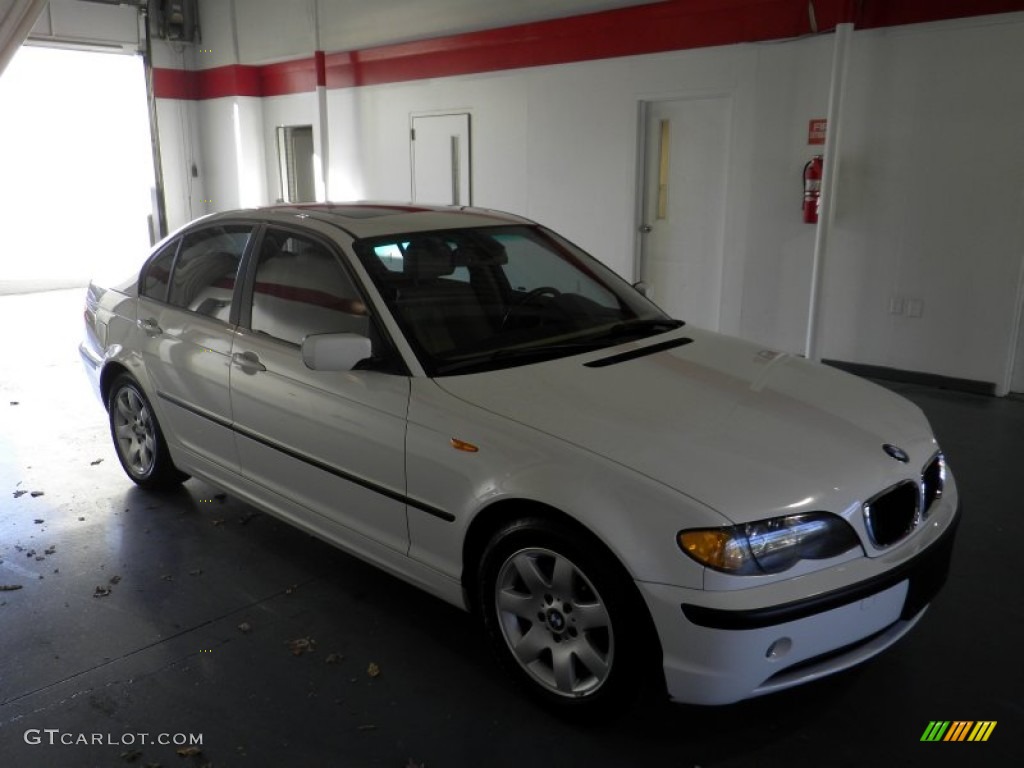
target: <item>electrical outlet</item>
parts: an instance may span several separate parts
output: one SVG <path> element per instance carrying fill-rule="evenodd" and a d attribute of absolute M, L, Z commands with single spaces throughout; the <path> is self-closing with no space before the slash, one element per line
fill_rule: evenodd
<path fill-rule="evenodd" d="M 906 300 L 906 313 L 908 317 L 915 318 L 920 318 L 923 314 L 923 299 L 915 298 L 911 298 Z"/>
<path fill-rule="evenodd" d="M 901 296 L 894 295 L 890 297 L 889 306 L 889 313 L 893 315 L 900 315 L 904 314 L 904 298 Z"/>

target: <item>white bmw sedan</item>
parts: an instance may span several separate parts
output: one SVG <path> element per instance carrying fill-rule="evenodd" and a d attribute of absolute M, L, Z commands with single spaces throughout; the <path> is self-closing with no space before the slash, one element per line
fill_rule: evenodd
<path fill-rule="evenodd" d="M 145 488 L 164 488 L 195 475 L 479 616 L 499 660 L 529 691 L 556 710 L 587 716 L 622 708 L 652 679 L 677 701 L 717 705 L 785 689 L 860 663 L 893 644 L 913 627 L 946 578 L 959 511 L 956 484 L 919 408 L 872 383 L 792 356 L 682 324 L 570 242 L 531 221 L 486 210 L 356 204 L 285 207 L 215 214 L 192 223 L 159 244 L 138 273 L 119 285 L 90 285 L 81 355 L 107 412 L 116 452 L 129 478 Z"/>

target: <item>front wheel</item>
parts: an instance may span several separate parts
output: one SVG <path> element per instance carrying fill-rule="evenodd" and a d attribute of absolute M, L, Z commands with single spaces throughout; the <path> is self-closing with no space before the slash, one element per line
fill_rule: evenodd
<path fill-rule="evenodd" d="M 163 489 L 179 484 L 188 477 L 174 466 L 161 430 L 151 405 L 134 379 L 124 373 L 114 381 L 109 393 L 108 410 L 111 435 L 118 458 L 126 474 L 141 487 L 149 489 Z"/>
<path fill-rule="evenodd" d="M 545 519 L 524 519 L 505 526 L 493 536 L 482 559 L 478 581 L 478 598 L 489 640 L 501 663 L 535 697 L 561 713 L 576 717 L 604 717 L 627 707 L 635 699 L 653 658 L 648 630 L 649 620 L 627 572 L 606 552 L 580 532 Z"/>

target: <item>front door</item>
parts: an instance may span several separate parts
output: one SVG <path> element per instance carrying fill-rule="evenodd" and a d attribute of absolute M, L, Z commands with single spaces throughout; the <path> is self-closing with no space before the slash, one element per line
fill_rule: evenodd
<path fill-rule="evenodd" d="M 649 286 L 651 298 L 670 315 L 704 328 L 718 330 L 724 256 L 723 251 L 729 127 L 731 104 L 729 97 L 712 97 L 650 102 L 645 106 L 644 197 L 639 278 Z"/>
<path fill-rule="evenodd" d="M 406 554 L 408 542 L 405 502 L 405 430 L 410 386 L 408 376 L 366 370 L 335 372 L 309 370 L 303 362 L 300 346 L 305 335 L 317 333 L 371 333 L 367 308 L 331 246 L 313 236 L 269 227 L 260 245 L 251 295 L 251 310 L 244 313 L 232 352 L 231 397 L 241 471 L 248 479 L 279 496 L 282 510 L 301 508 L 304 524 L 364 554 L 376 549 L 373 542 Z"/>

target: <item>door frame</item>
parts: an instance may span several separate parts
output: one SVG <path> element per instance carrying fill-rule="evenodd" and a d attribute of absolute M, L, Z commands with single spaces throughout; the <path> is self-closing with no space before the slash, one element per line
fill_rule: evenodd
<path fill-rule="evenodd" d="M 469 166 L 468 173 L 468 188 L 466 192 L 467 201 L 466 206 L 472 206 L 474 202 L 474 172 L 473 129 L 474 117 L 473 110 L 467 107 L 431 110 L 410 111 L 408 120 L 410 187 L 410 200 L 415 200 L 416 179 L 415 174 L 415 153 L 414 122 L 416 118 L 433 117 L 460 116 L 465 115 L 467 119 L 467 161 Z"/>
<path fill-rule="evenodd" d="M 730 106 L 725 145 L 726 149 L 725 190 L 723 205 L 728 200 L 732 186 L 734 141 L 734 132 L 736 120 L 737 94 L 733 89 L 710 88 L 638 95 L 637 100 L 636 139 L 633 238 L 634 247 L 631 280 L 634 284 L 642 279 L 644 259 L 644 244 L 642 228 L 645 224 L 646 196 L 648 187 L 647 180 L 647 140 L 649 107 L 653 104 L 664 102 L 697 101 L 723 98 L 729 101 Z M 723 308 L 726 285 L 728 251 L 726 243 L 729 227 L 723 223 L 722 277 L 719 294 L 718 327 L 723 330 Z"/>

